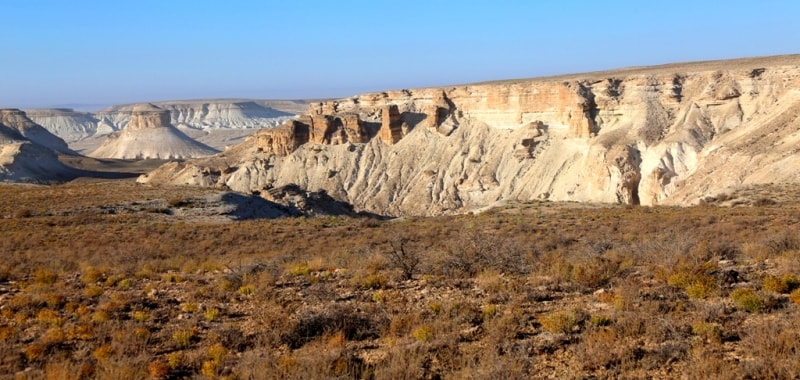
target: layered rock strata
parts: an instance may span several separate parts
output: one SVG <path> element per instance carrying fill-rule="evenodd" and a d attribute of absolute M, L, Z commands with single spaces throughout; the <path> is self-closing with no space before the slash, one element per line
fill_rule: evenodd
<path fill-rule="evenodd" d="M 143 177 L 139 181 L 223 186 L 246 192 L 294 183 L 310 191 L 324 190 L 335 198 L 352 203 L 357 209 L 389 215 L 432 215 L 477 209 L 508 200 L 525 201 L 536 199 L 637 204 L 693 204 L 703 197 L 733 186 L 773 182 L 800 182 L 800 148 L 800 55 L 682 64 L 546 78 L 384 92 L 311 104 L 307 115 L 271 131 L 262 131 L 218 157 L 165 166 Z M 205 171 L 216 175 L 196 175 Z"/>

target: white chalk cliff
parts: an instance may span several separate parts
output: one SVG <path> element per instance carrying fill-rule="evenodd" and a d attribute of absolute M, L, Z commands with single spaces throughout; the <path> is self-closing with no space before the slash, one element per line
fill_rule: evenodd
<path fill-rule="evenodd" d="M 140 178 L 139 182 L 224 186 L 239 191 L 259 191 L 292 183 L 311 191 L 324 190 L 334 198 L 354 204 L 356 209 L 391 215 L 431 215 L 466 211 L 508 200 L 522 201 L 539 199 L 638 204 L 689 204 L 733 186 L 774 182 L 800 182 L 800 55 L 679 64 L 556 77 L 374 93 L 313 104 L 306 115 L 274 129 L 257 132 L 244 143 L 214 157 L 168 164 Z"/>

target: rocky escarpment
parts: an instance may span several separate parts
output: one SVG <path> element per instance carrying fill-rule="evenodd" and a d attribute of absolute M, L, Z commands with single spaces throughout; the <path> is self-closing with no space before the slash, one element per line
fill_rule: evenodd
<path fill-rule="evenodd" d="M 124 130 L 111 134 L 98 149 L 91 153 L 90 156 L 100 158 L 141 159 L 178 159 L 207 156 L 217 153 L 218 151 L 192 139 L 171 125 L 169 112 L 150 104 L 136 106 L 132 111 L 129 124 Z"/>
<path fill-rule="evenodd" d="M 25 182 L 44 183 L 72 178 L 78 171 L 66 166 L 59 161 L 57 152 L 74 154 L 66 147 L 66 143 L 55 136 L 51 135 L 42 127 L 29 120 L 23 111 L 15 109 L 0 109 L 0 182 Z"/>
<path fill-rule="evenodd" d="M 800 55 L 754 59 L 694 63 L 537 79 L 484 83 L 459 86 L 383 92 L 312 104 L 306 115 L 272 130 L 258 132 L 241 145 L 213 158 L 167 165 L 139 179 L 146 182 L 224 186 L 241 191 L 257 191 L 293 183 L 311 191 L 324 190 L 333 197 L 353 204 L 356 208 L 383 214 L 428 215 L 463 211 L 488 206 L 500 201 L 541 199 L 638 204 L 688 204 L 732 186 L 778 181 L 799 182 L 796 142 L 800 137 Z"/>

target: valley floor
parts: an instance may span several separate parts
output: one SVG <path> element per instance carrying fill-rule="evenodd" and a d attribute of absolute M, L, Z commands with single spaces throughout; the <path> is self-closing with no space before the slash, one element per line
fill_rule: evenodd
<path fill-rule="evenodd" d="M 209 205 L 217 190 L 137 185 L 130 180 L 79 181 L 56 186 L 0 185 L 0 211 L 0 373 L 19 378 L 299 378 L 435 379 L 440 378 L 790 378 L 799 373 L 800 323 L 800 204 L 793 196 L 798 190 L 778 186 L 748 189 L 706 201 L 705 205 L 687 208 L 536 202 L 509 205 L 473 215 L 388 220 L 336 217 L 231 220 L 227 205 Z"/>

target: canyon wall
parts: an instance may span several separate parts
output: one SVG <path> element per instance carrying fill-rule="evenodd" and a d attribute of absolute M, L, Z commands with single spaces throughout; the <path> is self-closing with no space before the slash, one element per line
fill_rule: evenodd
<path fill-rule="evenodd" d="M 730 187 L 755 183 L 800 181 L 796 143 L 800 138 L 800 55 L 684 64 L 537 79 L 495 82 L 447 87 L 380 92 L 311 104 L 306 115 L 272 130 L 259 131 L 242 144 L 212 158 L 169 164 L 143 177 L 139 181 L 223 186 L 240 191 L 259 191 L 292 183 L 312 191 L 323 190 L 337 199 L 352 203 L 357 209 L 389 215 L 431 215 L 472 210 L 507 201 L 549 200 L 641 204 L 691 204 Z"/>

